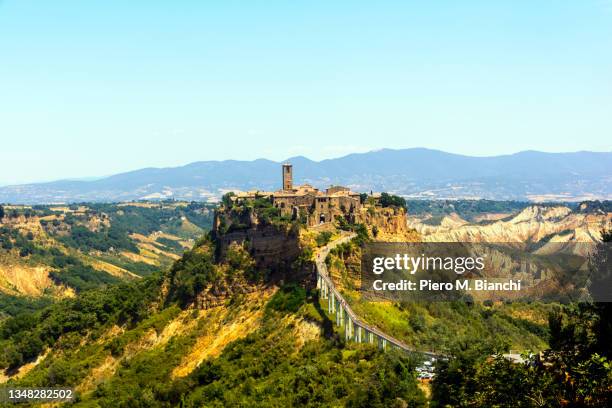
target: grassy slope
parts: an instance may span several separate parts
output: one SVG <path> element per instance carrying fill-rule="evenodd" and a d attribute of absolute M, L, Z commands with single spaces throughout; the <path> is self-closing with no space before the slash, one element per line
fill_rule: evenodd
<path fill-rule="evenodd" d="M 439 302 L 427 303 L 399 303 L 364 300 L 356 289 L 359 283 L 354 273 L 350 273 L 348 265 L 357 265 L 359 248 L 353 248 L 354 254 L 350 258 L 342 259 L 335 254 L 330 254 L 330 272 L 356 313 L 363 319 L 420 350 L 447 351 L 457 345 L 459 341 L 468 342 L 475 340 L 485 341 L 500 349 L 527 350 L 541 350 L 546 346 L 547 330 L 547 315 L 552 306 L 540 304 L 497 304 L 489 308 L 478 303 L 471 305 L 460 303 Z"/>
<path fill-rule="evenodd" d="M 415 406 L 423 406 L 424 396 L 417 386 L 412 361 L 390 353 L 383 353 L 369 345 L 345 344 L 319 306 L 318 298 L 295 283 L 278 290 L 272 285 L 262 286 L 261 276 L 253 270 L 253 261 L 242 247 L 229 247 L 226 264 L 214 263 L 214 245 L 205 238 L 162 278 L 153 277 L 102 290 L 93 290 L 56 304 L 39 312 L 0 323 L 0 366 L 10 368 L 3 373 L 12 376 L 8 383 L 15 386 L 72 386 L 78 390 L 77 406 L 96 407 L 147 406 L 175 406 L 182 401 L 185 406 L 265 406 L 324 405 L 387 406 L 398 401 Z M 188 306 L 198 298 L 198 294 L 225 293 L 217 305 L 206 310 L 193 310 Z M 254 290 L 245 292 L 248 284 Z"/>
<path fill-rule="evenodd" d="M 368 345 L 346 345 L 329 330 L 331 324 L 317 306 L 317 301 L 300 288 L 290 287 L 282 291 L 266 290 L 250 295 L 241 295 L 228 300 L 226 305 L 204 311 L 181 310 L 172 305 L 152 314 L 131 328 L 111 323 L 90 332 L 83 342 L 81 336 L 65 335 L 44 360 L 11 384 L 19 386 L 68 385 L 78 387 L 79 399 L 76 405 L 85 407 L 156 406 L 174 406 L 182 400 L 186 407 L 211 406 L 265 406 L 326 405 L 387 406 L 399 397 L 413 406 L 423 406 L 424 396 L 418 388 L 412 369 L 414 363 L 392 353 L 383 353 Z M 194 358 L 201 362 L 197 367 L 189 364 Z"/>
<path fill-rule="evenodd" d="M 334 334 L 333 327 L 316 299 L 298 287 L 290 286 L 272 295 L 273 289 L 227 298 L 222 305 L 203 311 L 181 310 L 179 297 L 170 303 L 160 301 L 168 292 L 163 282 L 154 280 L 132 283 L 122 292 L 92 291 L 84 307 L 78 304 L 80 297 L 52 307 L 49 319 L 41 317 L 32 328 L 21 329 L 21 333 L 44 333 L 45 350 L 23 364 L 11 382 L 22 386 L 75 386 L 79 392 L 78 406 L 175 406 L 182 401 L 187 406 L 253 406 L 331 405 L 384 406 L 406 402 L 411 406 L 421 406 L 425 400 L 414 379 L 413 362 L 391 353 L 382 353 L 368 345 L 344 344 L 342 337 Z M 511 346 L 534 348 L 542 345 L 542 310 L 532 306 L 504 305 L 490 309 L 478 306 L 439 304 L 429 305 L 404 305 L 363 302 L 353 289 L 345 271 L 337 270 L 345 290 L 355 309 L 362 317 L 419 348 L 438 349 L 450 348 L 456 341 L 486 338 L 492 342 L 502 342 L 509 338 Z M 218 271 L 227 271 L 227 267 L 217 268 L 207 263 L 210 251 L 196 251 L 173 272 L 173 283 L 182 291 L 169 291 L 174 296 L 191 295 L 189 289 L 221 278 Z M 16 344 L 27 345 L 27 341 L 15 327 L 13 335 L 0 337 L 0 349 L 9 350 Z M 58 338 L 47 339 L 60 328 Z"/>

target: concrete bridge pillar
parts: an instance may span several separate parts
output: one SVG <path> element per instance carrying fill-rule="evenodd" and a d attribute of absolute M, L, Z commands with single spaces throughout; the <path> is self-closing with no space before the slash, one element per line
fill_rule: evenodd
<path fill-rule="evenodd" d="M 345 328 L 345 340 L 348 341 L 351 339 L 352 325 L 352 321 L 350 317 L 347 317 Z"/>
<path fill-rule="evenodd" d="M 336 300 L 335 295 L 332 291 L 331 298 L 331 308 L 332 308 L 331 312 L 334 313 L 335 313 L 336 304 Z"/>
<path fill-rule="evenodd" d="M 341 310 L 336 304 L 336 309 L 335 316 L 336 326 L 340 326 L 340 310 Z"/>

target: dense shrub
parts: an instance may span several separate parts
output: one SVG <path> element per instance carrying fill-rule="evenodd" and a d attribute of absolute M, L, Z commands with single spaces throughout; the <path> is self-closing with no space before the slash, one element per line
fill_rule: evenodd
<path fill-rule="evenodd" d="M 300 307 L 304 304 L 307 294 L 306 290 L 302 287 L 296 284 L 287 284 L 278 291 L 274 295 L 267 305 L 267 309 L 277 311 L 294 313 L 298 311 Z"/>
<path fill-rule="evenodd" d="M 380 201 L 379 202 L 382 207 L 399 207 L 406 208 L 406 201 L 404 198 L 394 195 L 389 194 L 385 192 L 381 193 Z"/>

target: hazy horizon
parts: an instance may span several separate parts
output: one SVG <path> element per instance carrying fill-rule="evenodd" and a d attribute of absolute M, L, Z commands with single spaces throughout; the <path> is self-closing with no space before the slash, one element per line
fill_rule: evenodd
<path fill-rule="evenodd" d="M 114 174 L 145 167 L 172 167 L 196 161 L 231 159 L 252 160 L 263 156 L 277 161 L 299 154 L 318 160 L 385 147 L 400 148 L 419 146 L 473 156 L 490 156 L 525 150 L 558 151 L 611 151 L 612 115 L 612 9 L 608 1 L 594 0 L 488 2 L 483 0 L 452 2 L 275 2 L 266 4 L 222 2 L 74 2 L 70 1 L 38 2 L 0 0 L 0 51 L 6 64 L 0 64 L 0 185 Z"/>
<path fill-rule="evenodd" d="M 505 153 L 497 155 L 469 155 L 422 147 L 393 148 L 383 147 L 385 148 L 374 149 L 362 152 L 354 152 L 327 158 L 317 160 L 307 156 L 299 154 L 284 158 L 279 160 L 265 157 L 259 157 L 255 159 L 244 159 L 232 158 L 205 160 L 198 160 L 191 162 L 165 166 L 147 166 L 130 169 L 114 173 L 109 173 L 101 175 L 74 175 L 69 177 L 56 179 L 47 179 L 35 180 L 23 183 L 2 183 L 0 180 L 0 187 L 45 183 L 57 181 L 93 181 L 102 179 L 116 175 L 140 170 L 150 168 L 161 169 L 176 168 L 186 166 L 197 162 L 216 161 L 245 161 L 268 160 L 280 163 L 298 157 L 304 157 L 309 160 L 316 162 L 341 158 L 354 154 L 359 154 L 379 151 L 384 150 L 434 150 L 456 155 L 472 157 L 490 157 L 509 156 L 526 152 L 535 152 L 549 154 L 561 154 L 587 152 L 588 153 L 611 153 L 612 151 L 602 151 L 584 150 L 556 152 L 552 151 L 530 150 L 522 150 L 510 153 Z"/>

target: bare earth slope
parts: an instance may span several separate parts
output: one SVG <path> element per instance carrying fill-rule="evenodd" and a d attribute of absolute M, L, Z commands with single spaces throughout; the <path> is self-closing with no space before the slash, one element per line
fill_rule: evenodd
<path fill-rule="evenodd" d="M 506 242 L 529 243 L 553 240 L 557 242 L 594 242 L 601 239 L 601 230 L 612 221 L 612 213 L 584 213 L 573 211 L 568 207 L 562 206 L 541 206 L 533 205 L 513 216 L 487 224 L 471 224 L 461 219 L 455 214 L 445 217 L 439 225 L 426 225 L 423 219 L 409 219 L 409 225 L 420 233 L 425 241 L 434 242 Z"/>

